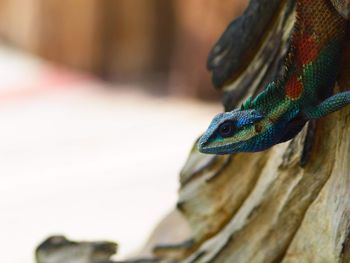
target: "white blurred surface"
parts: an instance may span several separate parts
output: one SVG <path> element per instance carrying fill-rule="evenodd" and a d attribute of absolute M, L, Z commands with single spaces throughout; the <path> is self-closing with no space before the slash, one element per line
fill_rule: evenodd
<path fill-rule="evenodd" d="M 65 84 L 66 88 L 36 93 L 29 96 L 8 96 L 11 92 L 10 83 L 17 88 L 32 82 L 30 86 L 35 87 L 35 81 L 29 78 L 38 74 L 35 70 L 39 70 L 38 61 L 31 62 L 22 56 L 11 56 L 11 52 L 1 50 L 0 55 L 0 69 L 6 67 L 7 60 L 12 67 L 7 69 L 6 78 L 0 71 L 0 90 L 9 93 L 0 97 L 0 179 L 0 243 L 2 262 L 13 263 L 33 263 L 33 251 L 38 243 L 51 234 L 64 234 L 71 239 L 103 240 L 108 239 L 118 242 L 120 246 L 118 259 L 133 252 L 141 246 L 155 225 L 175 204 L 177 198 L 178 174 L 196 137 L 206 128 L 212 116 L 220 109 L 216 106 L 210 106 L 191 101 L 151 97 L 140 93 L 115 92 L 99 88 L 104 84 L 93 82 L 89 84 L 85 81 Z M 125 86 L 123 90 L 133 89 Z"/>

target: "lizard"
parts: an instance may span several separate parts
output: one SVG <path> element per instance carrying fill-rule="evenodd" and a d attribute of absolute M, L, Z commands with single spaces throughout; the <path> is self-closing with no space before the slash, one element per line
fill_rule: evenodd
<path fill-rule="evenodd" d="M 290 39 L 289 47 L 284 62 L 284 72 L 281 77 L 267 84 L 264 90 L 255 97 L 249 97 L 240 107 L 228 112 L 221 113 L 214 117 L 208 128 L 198 141 L 197 147 L 200 152 L 210 154 L 230 154 L 240 152 L 256 152 L 265 150 L 275 145 L 292 139 L 298 134 L 309 120 L 318 119 L 338 110 L 350 103 L 350 90 L 333 95 L 332 93 L 336 80 L 341 52 L 346 34 L 347 20 L 339 14 L 331 0 L 296 0 L 296 19 Z"/>

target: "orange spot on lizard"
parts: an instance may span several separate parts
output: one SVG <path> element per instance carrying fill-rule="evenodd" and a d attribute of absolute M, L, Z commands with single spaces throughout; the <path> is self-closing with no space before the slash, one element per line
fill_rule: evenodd
<path fill-rule="evenodd" d="M 295 75 L 291 77 L 288 82 L 285 89 L 286 95 L 286 96 L 292 100 L 296 100 L 299 99 L 304 89 L 303 84 Z"/>

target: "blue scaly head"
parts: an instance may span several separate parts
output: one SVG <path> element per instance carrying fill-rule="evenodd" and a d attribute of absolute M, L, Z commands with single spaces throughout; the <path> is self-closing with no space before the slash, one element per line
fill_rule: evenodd
<path fill-rule="evenodd" d="M 262 128 L 261 121 L 263 117 L 259 112 L 253 109 L 243 110 L 236 109 L 232 111 L 218 114 L 212 121 L 208 129 L 200 139 L 198 143 L 199 151 L 203 153 L 222 154 L 228 154 L 236 152 L 250 152 L 260 150 L 262 150 L 257 148 L 258 140 L 262 138 L 256 135 L 260 134 Z"/>
<path fill-rule="evenodd" d="M 230 154 L 240 152 L 256 152 L 265 150 L 275 145 L 289 140 L 295 137 L 302 129 L 307 121 L 300 113 L 298 109 L 292 109 L 275 119 L 270 115 L 264 116 L 254 109 L 236 109 L 232 111 L 218 114 L 212 121 L 209 127 L 199 140 L 197 145 L 200 152 L 211 154 Z"/>

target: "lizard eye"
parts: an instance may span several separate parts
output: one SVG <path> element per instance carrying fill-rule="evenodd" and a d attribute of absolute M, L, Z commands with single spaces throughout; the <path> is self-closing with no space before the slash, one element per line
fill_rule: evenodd
<path fill-rule="evenodd" d="M 219 126 L 219 127 L 218 131 L 221 136 L 225 138 L 225 137 L 229 137 L 233 135 L 235 130 L 235 128 L 234 123 L 230 121 L 231 122 L 225 122 Z"/>

